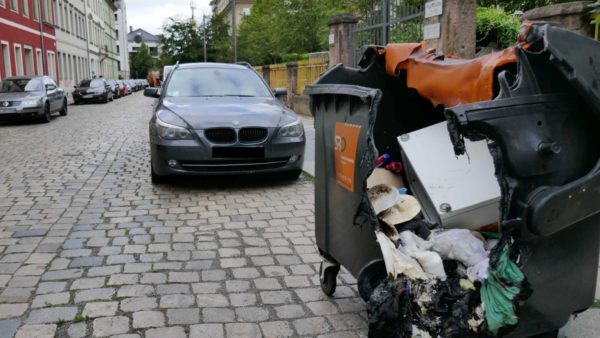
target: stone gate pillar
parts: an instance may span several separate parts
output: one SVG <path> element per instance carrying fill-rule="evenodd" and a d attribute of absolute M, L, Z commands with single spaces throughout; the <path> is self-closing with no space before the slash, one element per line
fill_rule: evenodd
<path fill-rule="evenodd" d="M 435 14 L 439 13 L 439 7 L 441 3 L 441 15 L 436 15 L 424 18 L 424 40 L 426 48 L 434 48 L 439 52 L 449 55 L 455 55 L 464 58 L 472 58 L 475 54 L 476 30 L 476 0 L 434 0 L 426 2 L 426 17 L 428 12 Z"/>
<path fill-rule="evenodd" d="M 328 25 L 330 29 L 329 40 L 329 67 L 339 63 L 342 63 L 348 66 L 353 66 L 355 54 L 352 42 L 351 30 L 352 26 L 358 22 L 357 16 L 351 13 L 342 13 L 329 18 Z"/>

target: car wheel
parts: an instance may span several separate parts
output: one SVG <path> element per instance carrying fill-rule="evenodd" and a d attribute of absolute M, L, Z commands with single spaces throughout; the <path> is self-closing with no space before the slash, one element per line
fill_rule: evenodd
<path fill-rule="evenodd" d="M 68 103 L 66 97 L 63 101 L 63 107 L 60 111 L 60 115 L 62 116 L 66 116 L 68 113 Z"/>
<path fill-rule="evenodd" d="M 81 104 L 80 103 L 80 101 L 76 100 L 74 100 L 74 104 L 77 105 Z"/>
<path fill-rule="evenodd" d="M 162 175 L 158 175 L 154 170 L 152 166 L 153 165 L 150 165 L 151 173 L 151 182 L 156 185 L 165 183 L 167 181 L 167 177 Z"/>
<path fill-rule="evenodd" d="M 105 103 L 109 102 L 108 93 L 106 93 L 104 97 L 102 102 Z"/>
<path fill-rule="evenodd" d="M 50 107 L 48 103 L 45 104 L 44 114 L 41 116 L 40 121 L 43 123 L 47 123 L 51 121 L 51 114 Z"/>

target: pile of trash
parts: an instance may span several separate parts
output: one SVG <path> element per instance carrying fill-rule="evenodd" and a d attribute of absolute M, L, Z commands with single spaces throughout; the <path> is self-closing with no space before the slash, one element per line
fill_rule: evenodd
<path fill-rule="evenodd" d="M 376 286 L 368 301 L 369 337 L 475 337 L 496 336 L 503 330 L 518 323 L 517 304 L 528 292 L 525 276 L 514 262 L 517 258 L 511 251 L 510 236 L 503 236 L 493 231 L 475 231 L 463 228 L 445 229 L 429 222 L 421 216 L 421 205 L 415 197 L 407 194 L 406 188 L 385 184 L 375 184 L 368 189 L 368 197 L 381 225 L 374 231 L 381 250 L 388 277 Z"/>

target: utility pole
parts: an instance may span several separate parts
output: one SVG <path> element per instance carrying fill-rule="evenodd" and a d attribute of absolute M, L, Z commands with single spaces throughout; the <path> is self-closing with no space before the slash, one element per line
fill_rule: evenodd
<path fill-rule="evenodd" d="M 42 56 L 42 75 L 47 75 L 48 73 L 47 66 L 46 62 L 47 62 L 45 47 L 44 35 L 43 28 L 43 18 L 44 12 L 43 1 L 45 0 L 39 0 L 39 26 L 41 42 Z"/>
<path fill-rule="evenodd" d="M 232 8 L 232 35 L 233 63 L 237 62 L 237 39 L 236 8 L 236 0 L 231 0 Z"/>
<path fill-rule="evenodd" d="M 206 35 L 207 31 L 206 22 L 206 16 L 203 12 L 203 35 L 204 53 L 204 61 L 206 64 L 207 60 L 207 42 Z"/>
<path fill-rule="evenodd" d="M 196 7 L 196 5 L 194 1 L 191 1 L 190 4 L 191 12 L 192 14 L 191 18 L 193 22 L 194 20 L 194 14 Z"/>

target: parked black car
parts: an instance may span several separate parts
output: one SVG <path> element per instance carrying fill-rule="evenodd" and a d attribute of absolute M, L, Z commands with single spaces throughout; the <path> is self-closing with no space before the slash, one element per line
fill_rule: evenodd
<path fill-rule="evenodd" d="M 262 172 L 281 173 L 297 178 L 301 173 L 304 159 L 305 137 L 302 122 L 294 112 L 283 105 L 273 94 L 260 75 L 249 67 L 229 64 L 211 63 L 194 63 L 175 66 L 160 93 L 158 88 L 152 87 L 145 89 L 144 96 L 158 98 L 149 127 L 151 150 L 151 177 L 153 183 L 161 183 L 166 176 L 189 175 L 233 174 Z"/>
<path fill-rule="evenodd" d="M 67 115 L 68 106 L 64 91 L 48 76 L 34 77 L 24 76 L 6 78 L 0 82 L 0 120 L 6 120 L 18 118 L 33 118 L 38 119 L 42 122 L 50 122 L 52 113 L 59 112 L 61 116 Z"/>
<path fill-rule="evenodd" d="M 107 82 L 111 88 L 113 95 L 114 98 L 117 99 L 120 97 L 120 92 L 119 85 L 116 80 L 112 79 L 108 79 Z"/>
<path fill-rule="evenodd" d="M 109 84 L 106 79 L 100 78 L 94 79 L 86 79 L 82 80 L 79 84 L 75 86 L 75 90 L 73 93 L 74 104 L 79 104 L 85 102 L 101 102 L 105 103 L 113 100 L 114 96 L 113 92 Z"/>

